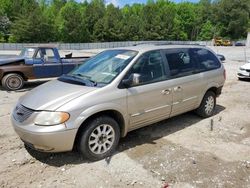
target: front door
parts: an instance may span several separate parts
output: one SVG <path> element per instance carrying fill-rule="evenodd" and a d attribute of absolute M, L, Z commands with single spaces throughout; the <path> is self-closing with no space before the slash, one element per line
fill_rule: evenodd
<path fill-rule="evenodd" d="M 139 84 L 134 86 L 127 89 L 128 113 L 130 117 L 130 129 L 134 129 L 139 127 L 145 125 L 156 122 L 169 117 L 171 110 L 172 98 L 172 94 L 171 90 L 168 86 L 168 80 L 167 80 L 164 62 L 160 51 L 153 51 L 145 54 L 134 64 L 127 75 L 128 78 L 132 73 L 136 73 L 140 75 L 140 79 Z"/>
<path fill-rule="evenodd" d="M 41 48 L 37 53 L 34 59 L 34 69 L 35 77 L 38 78 L 44 78 L 55 77 L 59 77 L 61 74 L 62 76 L 62 66 L 61 62 L 57 59 L 53 50 L 54 49 L 46 48 Z"/>

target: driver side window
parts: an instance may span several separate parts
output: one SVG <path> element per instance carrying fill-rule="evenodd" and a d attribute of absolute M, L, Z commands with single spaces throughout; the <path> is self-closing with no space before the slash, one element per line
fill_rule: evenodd
<path fill-rule="evenodd" d="M 141 56 L 138 60 L 133 66 L 130 70 L 126 77 L 128 78 L 131 74 L 135 73 L 139 75 L 140 75 L 139 80 L 139 85 L 147 84 L 164 80 L 166 79 L 166 76 L 164 66 L 164 62 L 161 55 L 160 51 L 151 51 Z"/>

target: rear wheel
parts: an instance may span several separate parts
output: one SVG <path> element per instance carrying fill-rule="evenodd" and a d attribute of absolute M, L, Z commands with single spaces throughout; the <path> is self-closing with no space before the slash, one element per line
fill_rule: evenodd
<path fill-rule="evenodd" d="M 204 96 L 202 101 L 199 107 L 196 111 L 197 114 L 202 117 L 206 118 L 212 116 L 214 113 L 215 108 L 216 104 L 216 98 L 215 93 L 211 91 L 207 91 L 207 92 Z"/>
<path fill-rule="evenodd" d="M 90 160 L 93 161 L 102 159 L 112 155 L 112 154 L 115 150 L 118 144 L 120 136 L 120 129 L 118 123 L 112 118 L 108 116 L 101 116 L 89 122 L 86 128 L 81 132 L 80 139 L 78 145 L 78 149 L 82 154 L 84 156 Z"/>
<path fill-rule="evenodd" d="M 24 80 L 22 76 L 19 74 L 15 73 L 11 73 L 6 75 L 2 78 L 2 86 L 7 90 L 14 91 L 12 90 L 17 90 L 22 88 L 24 84 Z"/>

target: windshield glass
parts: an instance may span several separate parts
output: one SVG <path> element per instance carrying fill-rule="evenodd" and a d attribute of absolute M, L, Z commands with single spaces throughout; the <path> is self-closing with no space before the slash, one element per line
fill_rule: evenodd
<path fill-rule="evenodd" d="M 20 56 L 30 58 L 32 58 L 35 52 L 35 48 L 25 48 L 21 51 Z"/>
<path fill-rule="evenodd" d="M 77 77 L 78 79 L 87 80 L 95 85 L 105 85 L 111 82 L 129 63 L 136 56 L 138 52 L 130 50 L 107 50 L 97 55 L 86 62 L 79 67 L 68 74 L 67 76 Z"/>

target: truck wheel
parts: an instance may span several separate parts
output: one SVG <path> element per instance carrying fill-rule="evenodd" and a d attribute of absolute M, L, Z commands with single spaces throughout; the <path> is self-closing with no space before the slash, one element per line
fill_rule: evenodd
<path fill-rule="evenodd" d="M 14 91 L 12 90 L 17 90 L 22 88 L 24 84 L 24 80 L 22 76 L 19 74 L 14 73 L 10 73 L 10 74 L 5 75 L 2 80 L 2 86 L 7 90 Z"/>
<path fill-rule="evenodd" d="M 216 98 L 215 93 L 211 91 L 207 91 L 203 98 L 203 99 L 198 109 L 196 109 L 196 113 L 200 116 L 205 118 L 210 117 L 213 115 L 215 109 L 216 103 Z"/>
<path fill-rule="evenodd" d="M 120 137 L 120 129 L 118 123 L 112 118 L 108 116 L 101 116 L 94 119 L 88 123 L 81 133 L 80 138 L 78 144 L 78 149 L 82 154 L 83 156 L 92 161 L 100 160 L 107 157 L 111 156 L 112 154 L 115 150 L 118 144 Z"/>

